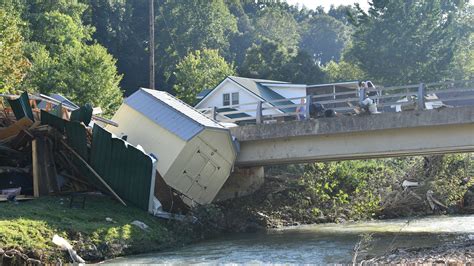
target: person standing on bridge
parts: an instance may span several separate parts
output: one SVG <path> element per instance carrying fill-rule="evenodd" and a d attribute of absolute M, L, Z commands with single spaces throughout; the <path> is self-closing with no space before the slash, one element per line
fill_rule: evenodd
<path fill-rule="evenodd" d="M 366 81 L 366 82 L 359 83 L 363 86 L 361 92 L 363 96 L 364 94 L 364 99 L 361 103 L 361 107 L 363 108 L 371 114 L 376 114 L 380 113 L 377 109 L 377 103 L 378 99 L 372 99 L 371 97 L 375 98 L 378 96 L 377 91 L 374 85 L 371 81 Z"/>
<path fill-rule="evenodd" d="M 306 109 L 305 98 L 301 98 L 300 103 L 301 106 L 299 106 L 296 108 L 297 118 L 298 121 L 301 121 L 305 119 L 305 113 Z"/>

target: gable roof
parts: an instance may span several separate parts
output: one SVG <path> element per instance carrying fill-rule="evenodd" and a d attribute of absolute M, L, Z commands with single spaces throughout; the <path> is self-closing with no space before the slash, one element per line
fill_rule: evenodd
<path fill-rule="evenodd" d="M 136 110 L 157 124 L 166 129 L 185 141 L 189 140 L 206 128 L 221 129 L 226 130 L 223 126 L 205 116 L 190 106 L 166 92 L 141 88 L 124 100 L 124 103 Z"/>
<path fill-rule="evenodd" d="M 239 85 L 258 98 L 265 102 L 269 101 L 278 100 L 283 100 L 278 102 L 269 102 L 269 104 L 275 107 L 294 104 L 292 102 L 276 92 L 266 86 L 262 85 L 263 83 L 268 84 L 291 84 L 288 82 L 260 79 L 247 78 L 234 76 L 229 76 L 224 80 L 230 80 L 235 83 Z M 279 108 L 280 111 L 285 112 L 295 112 L 294 108 Z M 196 106 L 208 98 L 213 93 L 208 93 Z M 222 82 L 214 89 L 215 90 Z"/>
<path fill-rule="evenodd" d="M 260 83 L 289 84 L 288 82 L 277 81 L 260 79 L 255 79 L 232 76 L 229 76 L 229 80 L 230 79 L 239 84 L 246 89 L 254 94 L 258 96 L 266 101 L 279 100 L 284 100 L 286 101 L 273 102 L 269 102 L 269 104 L 275 107 L 286 105 L 292 105 L 292 102 L 276 92 L 266 86 L 265 86 Z M 286 112 L 294 112 L 296 108 L 282 108 L 281 111 Z"/>
<path fill-rule="evenodd" d="M 206 94 L 208 94 L 213 90 L 211 89 L 205 89 L 203 90 L 197 94 L 196 98 L 200 100 L 201 99 L 202 99 L 208 95 Z"/>

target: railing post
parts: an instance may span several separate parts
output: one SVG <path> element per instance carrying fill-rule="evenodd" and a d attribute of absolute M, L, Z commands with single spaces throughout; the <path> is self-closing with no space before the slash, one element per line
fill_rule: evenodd
<path fill-rule="evenodd" d="M 262 122 L 262 103 L 260 100 L 257 104 L 256 113 L 256 122 L 257 124 L 261 124 Z"/>
<path fill-rule="evenodd" d="M 308 120 L 310 119 L 310 107 L 312 103 L 312 95 L 308 95 L 306 96 L 305 109 L 305 119 Z"/>
<path fill-rule="evenodd" d="M 425 108 L 425 84 L 421 82 L 418 88 L 418 99 L 417 103 L 418 107 L 418 110 L 424 110 Z"/>
<path fill-rule="evenodd" d="M 212 109 L 212 119 L 216 121 L 217 121 L 217 112 L 218 114 L 217 108 L 215 105 Z"/>

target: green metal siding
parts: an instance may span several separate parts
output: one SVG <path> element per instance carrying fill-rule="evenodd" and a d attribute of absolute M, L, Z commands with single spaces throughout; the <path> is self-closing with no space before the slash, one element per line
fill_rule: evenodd
<path fill-rule="evenodd" d="M 59 132 L 64 133 L 65 129 L 65 123 L 66 121 L 59 117 L 53 114 L 47 112 L 43 110 L 41 110 L 41 124 L 48 125 L 49 125 L 58 130 Z"/>
<path fill-rule="evenodd" d="M 154 188 L 154 184 L 151 184 L 154 167 L 152 158 L 140 150 L 121 139 L 113 137 L 111 133 L 107 131 L 98 125 L 94 125 L 93 132 L 92 146 L 90 152 L 90 157 L 88 151 L 86 129 L 84 125 L 77 121 L 67 121 L 42 110 L 41 115 L 42 124 L 48 124 L 62 132 L 66 133 L 68 143 L 84 160 L 88 161 L 90 165 L 122 199 L 140 208 L 148 211 L 149 202 L 151 193 Z M 74 162 L 81 173 L 96 187 L 107 193 L 107 190 L 88 168 L 84 163 L 79 160 L 75 160 Z"/>
<path fill-rule="evenodd" d="M 148 155 L 121 139 L 112 137 L 111 133 L 100 127 L 94 124 L 91 157 L 91 165 L 114 190 L 121 197 L 125 200 L 145 210 L 148 210 L 149 201 L 151 190 L 155 187 L 151 185 L 153 169 L 153 159 Z"/>
<path fill-rule="evenodd" d="M 29 102 L 28 92 L 23 92 L 20 96 L 19 98 L 12 100 L 8 100 L 9 104 L 11 107 L 17 120 L 19 120 L 24 117 L 26 116 L 32 120 L 32 121 L 36 121 L 34 119 L 33 113 Z"/>
<path fill-rule="evenodd" d="M 87 140 L 86 129 L 84 125 L 79 122 L 73 121 L 65 121 L 65 125 L 67 141 L 72 148 L 84 159 L 88 162 L 88 153 Z"/>

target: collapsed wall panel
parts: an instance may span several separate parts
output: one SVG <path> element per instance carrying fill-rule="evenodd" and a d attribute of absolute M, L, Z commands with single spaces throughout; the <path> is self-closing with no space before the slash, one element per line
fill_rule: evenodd
<path fill-rule="evenodd" d="M 113 137 L 111 133 L 97 125 L 94 124 L 91 149 L 87 145 L 87 135 L 85 126 L 81 123 L 76 121 L 67 121 L 47 112 L 41 111 L 41 120 L 43 124 L 47 124 L 55 128 L 61 132 L 65 132 L 68 145 L 84 160 L 75 160 L 74 163 L 83 176 L 87 178 L 91 184 L 103 191 L 109 191 L 106 187 L 89 168 L 87 164 L 91 167 L 120 198 L 144 210 L 151 212 L 153 207 L 153 203 L 155 180 L 155 159 L 121 139 Z"/>
<path fill-rule="evenodd" d="M 91 155 L 91 165 L 115 191 L 119 195 L 124 199 L 145 210 L 151 211 L 153 202 L 155 177 L 154 173 L 155 169 L 154 159 L 150 156 L 121 139 L 113 137 L 111 133 L 97 125 L 94 125 Z"/>

